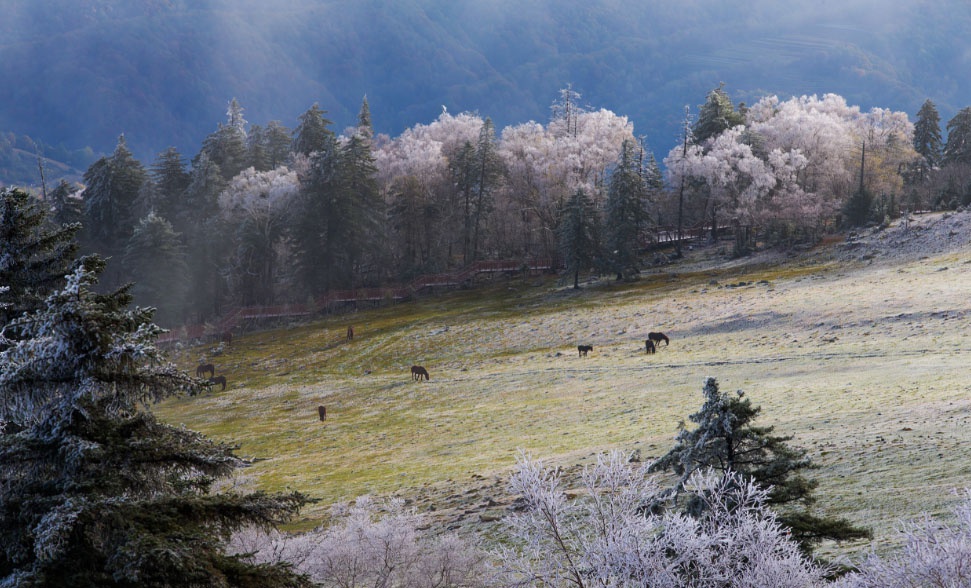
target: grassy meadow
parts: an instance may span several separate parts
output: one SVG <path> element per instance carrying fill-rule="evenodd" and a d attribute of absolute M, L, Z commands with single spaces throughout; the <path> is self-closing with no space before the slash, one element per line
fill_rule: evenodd
<path fill-rule="evenodd" d="M 716 376 L 723 390 L 742 390 L 763 410 L 757 424 L 775 426 L 777 433 L 794 435 L 791 444 L 806 448 L 819 468 L 808 475 L 819 481 L 818 506 L 874 529 L 878 547 L 895 543 L 894 524 L 923 511 L 946 516 L 958 499 L 951 491 L 971 486 L 971 350 L 967 338 L 971 316 L 971 250 L 964 247 L 929 256 L 845 262 L 819 249 L 777 262 L 757 257 L 733 262 L 710 251 L 695 251 L 686 263 L 648 271 L 636 282 L 591 281 L 577 292 L 550 277 L 498 278 L 469 291 L 444 292 L 405 303 L 240 334 L 221 351 L 209 345 L 174 351 L 170 357 L 190 373 L 201 360 L 211 361 L 230 383 L 225 391 L 167 401 L 155 409 L 162 419 L 239 445 L 238 455 L 253 460 L 241 483 L 271 491 L 295 489 L 319 500 L 305 509 L 293 529 L 311 528 L 325 518 L 330 504 L 364 494 L 404 496 L 444 527 L 469 530 L 502 514 L 510 501 L 504 482 L 521 451 L 566 468 L 587 463 L 596 453 L 615 448 L 638 453 L 645 461 L 670 449 L 679 424 L 701 406 L 703 379 Z M 643 343 L 649 330 L 668 333 L 671 343 L 646 356 Z M 427 367 L 432 377 L 429 382 L 413 382 L 408 368 L 415 363 Z M 859 553 L 867 544 L 821 548 L 823 555 Z M 580 342 L 594 346 L 588 357 L 577 357 Z M 354 324 L 355 340 L 344 341 L 347 324 Z M 317 405 L 327 406 L 327 421 L 318 420 Z"/>

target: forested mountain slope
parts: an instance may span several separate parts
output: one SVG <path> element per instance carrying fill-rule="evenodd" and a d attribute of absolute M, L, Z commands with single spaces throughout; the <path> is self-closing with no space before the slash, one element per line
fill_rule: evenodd
<path fill-rule="evenodd" d="M 925 98 L 934 100 L 946 120 L 968 102 L 967 41 L 962 33 L 971 25 L 971 6 L 961 1 L 884 3 L 877 0 L 827 2 L 758 0 L 742 3 L 701 0 L 679 3 L 553 0 L 475 2 L 468 0 L 289 0 L 285 1 L 173 0 L 7 0 L 0 8 L 0 129 L 77 151 L 87 146 L 107 153 L 123 132 L 137 157 L 147 161 L 172 144 L 188 154 L 223 120 L 227 102 L 235 96 L 246 109 L 247 119 L 260 125 L 275 119 L 292 128 L 301 112 L 317 101 L 340 129 L 352 123 L 364 95 L 369 99 L 376 131 L 395 135 L 414 124 L 432 122 L 444 106 L 451 112 L 476 111 L 495 120 L 497 128 L 530 120 L 546 121 L 558 90 L 570 84 L 590 103 L 627 116 L 657 152 L 665 152 L 675 143 L 685 104 L 696 110 L 709 90 L 724 81 L 734 100 L 753 101 L 764 94 L 795 95 L 834 92 L 865 109 L 876 106 L 915 113 Z"/>

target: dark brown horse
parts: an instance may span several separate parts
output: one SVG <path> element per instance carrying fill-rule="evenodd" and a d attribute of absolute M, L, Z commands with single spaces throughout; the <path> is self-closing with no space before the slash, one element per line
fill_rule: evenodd
<path fill-rule="evenodd" d="M 210 385 L 220 384 L 223 391 L 226 389 L 227 381 L 225 376 L 218 376 L 210 377 L 208 381 Z"/>
<path fill-rule="evenodd" d="M 649 332 L 648 335 L 648 340 L 653 341 L 658 346 L 661 341 L 664 341 L 666 346 L 669 345 L 669 338 L 664 333 L 658 332 Z"/>
<path fill-rule="evenodd" d="M 200 364 L 196 369 L 196 377 L 204 377 L 207 373 L 214 377 L 214 364 Z"/>
<path fill-rule="evenodd" d="M 593 346 L 587 345 L 578 345 L 578 353 L 580 357 L 582 357 L 586 356 L 588 352 L 593 350 Z"/>
<path fill-rule="evenodd" d="M 646 354 L 652 354 L 656 353 L 656 347 L 655 343 L 651 339 L 647 339 L 645 343 Z"/>
<path fill-rule="evenodd" d="M 419 381 L 423 378 L 427 381 L 429 377 L 428 371 L 422 366 L 415 365 L 411 367 L 411 372 L 413 379 Z"/>
<path fill-rule="evenodd" d="M 347 341 L 349 341 L 353 340 L 354 336 L 354 332 L 353 327 L 349 325 L 347 328 L 346 337 Z"/>

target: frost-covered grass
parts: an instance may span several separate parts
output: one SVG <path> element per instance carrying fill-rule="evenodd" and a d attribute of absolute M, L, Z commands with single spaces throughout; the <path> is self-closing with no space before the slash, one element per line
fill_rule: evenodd
<path fill-rule="evenodd" d="M 785 265 L 731 263 L 718 259 L 648 274 L 635 284 L 591 283 L 578 292 L 545 278 L 501 280 L 470 292 L 450 293 L 390 307 L 326 317 L 312 323 L 239 335 L 221 356 L 199 347 L 173 357 L 190 372 L 205 357 L 230 381 L 226 391 L 168 402 L 157 409 L 162 418 L 240 445 L 239 454 L 256 460 L 246 473 L 266 490 L 297 489 L 321 501 L 305 509 L 301 529 L 315 525 L 332 502 L 365 494 L 398 494 L 467 528 L 477 519 L 461 512 L 491 498 L 499 503 L 519 449 L 551 462 L 571 466 L 609 449 L 638 450 L 644 460 L 669 450 L 679 422 L 701 407 L 704 378 L 716 376 L 723 390 L 743 389 L 763 411 L 758 423 L 795 436 L 791 444 L 807 448 L 820 468 L 810 474 L 819 481 L 818 502 L 832 513 L 874 528 L 877 543 L 892 542 L 894 523 L 923 511 L 947 516 L 959 499 L 949 491 L 971 485 L 971 350 L 966 339 L 971 321 L 971 248 L 922 259 L 912 257 L 888 263 L 841 265 L 811 255 Z M 649 356 L 643 346 L 647 331 L 666 331 L 672 344 Z M 408 367 L 417 363 L 429 368 L 430 382 L 412 382 Z M 595 346 L 587 358 L 577 357 L 578 342 Z M 355 327 L 355 341 L 342 339 L 348 323 Z M 327 422 L 318 421 L 317 405 L 327 406 Z"/>

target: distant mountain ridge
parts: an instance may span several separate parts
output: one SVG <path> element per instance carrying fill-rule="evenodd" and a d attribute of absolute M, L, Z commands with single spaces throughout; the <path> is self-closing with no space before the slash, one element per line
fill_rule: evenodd
<path fill-rule="evenodd" d="M 570 83 L 588 105 L 628 116 L 660 158 L 675 144 L 685 104 L 694 112 L 709 90 L 724 82 L 732 99 L 751 102 L 766 94 L 791 95 L 837 93 L 862 108 L 883 107 L 914 114 L 927 97 L 937 104 L 944 121 L 971 101 L 971 78 L 965 75 L 971 58 L 971 5 L 960 0 L 894 2 L 813 0 L 732 2 L 697 0 L 678 2 L 599 0 L 158 0 L 7 0 L 0 10 L 0 128 L 74 150 L 90 146 L 96 152 L 111 152 L 120 133 L 145 164 L 170 145 L 190 156 L 225 117 L 226 105 L 235 96 L 252 124 L 278 120 L 293 129 L 299 115 L 316 102 L 327 112 L 337 131 L 352 123 L 366 94 L 376 130 L 394 135 L 413 125 L 434 121 L 445 104 L 450 112 L 473 111 L 492 118 L 498 128 L 531 120 L 545 122 L 558 91 Z"/>

